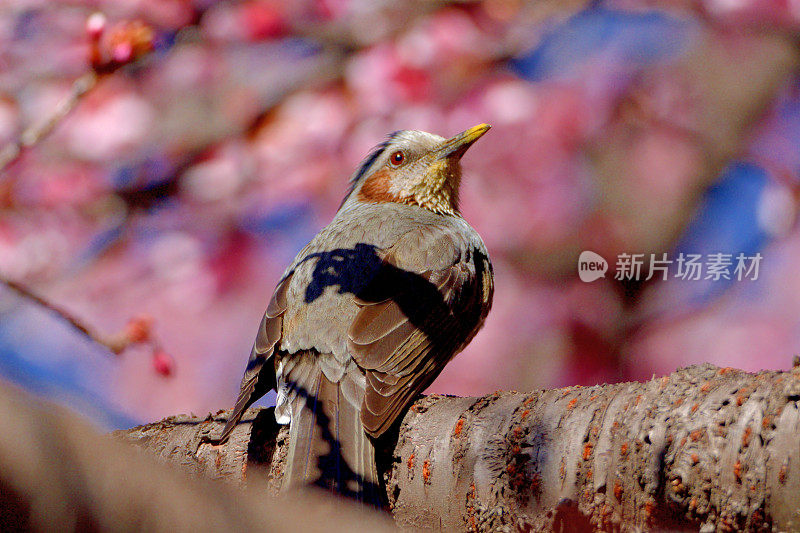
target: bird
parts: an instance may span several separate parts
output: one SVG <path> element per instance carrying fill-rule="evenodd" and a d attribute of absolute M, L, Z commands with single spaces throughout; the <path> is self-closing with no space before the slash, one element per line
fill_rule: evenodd
<path fill-rule="evenodd" d="M 275 416 L 278 423 L 289 424 L 288 450 L 281 491 L 314 485 L 380 508 L 387 498 L 378 475 L 375 447 L 378 439 L 397 423 L 413 401 L 435 380 L 447 363 L 469 343 L 482 326 L 491 307 L 494 287 L 493 270 L 484 241 L 459 212 L 460 160 L 469 147 L 491 128 L 482 123 L 449 138 L 417 130 L 397 130 L 370 152 L 350 178 L 350 187 L 333 219 L 296 256 L 276 286 L 259 327 L 235 405 L 218 441 L 224 444 L 248 407 L 271 389 L 277 390 Z"/>

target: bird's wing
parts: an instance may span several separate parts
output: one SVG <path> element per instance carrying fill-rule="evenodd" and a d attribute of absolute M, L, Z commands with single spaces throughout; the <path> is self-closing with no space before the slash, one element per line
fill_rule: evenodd
<path fill-rule="evenodd" d="M 239 395 L 232 412 L 228 419 L 219 439 L 219 443 L 226 441 L 235 426 L 250 405 L 276 386 L 276 378 L 274 365 L 266 364 L 272 357 L 276 345 L 281 338 L 283 325 L 283 315 L 287 308 L 287 299 L 286 294 L 293 274 L 290 273 L 283 278 L 274 291 L 260 326 L 242 381 Z"/>
<path fill-rule="evenodd" d="M 408 247 L 408 241 L 387 251 L 381 271 L 357 299 L 360 309 L 348 331 L 349 348 L 357 364 L 366 371 L 367 387 L 361 417 L 365 430 L 374 437 L 382 434 L 403 411 L 405 407 L 435 379 L 450 359 L 468 343 L 480 327 L 490 307 L 493 289 L 491 266 L 481 243 L 461 243 L 447 233 L 426 231 L 414 237 L 413 247 Z M 407 254 L 414 254 L 414 249 L 425 251 L 436 250 L 438 261 L 450 263 L 439 268 L 417 272 L 397 266 L 409 266 Z"/>

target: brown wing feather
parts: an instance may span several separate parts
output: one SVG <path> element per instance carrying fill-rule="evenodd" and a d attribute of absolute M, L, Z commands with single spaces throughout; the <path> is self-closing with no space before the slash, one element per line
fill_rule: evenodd
<path fill-rule="evenodd" d="M 408 323 L 408 317 L 390 299 L 379 303 L 365 306 L 360 310 L 350 328 L 350 339 L 353 343 L 361 345 L 369 345 L 392 332 L 401 326 Z"/>
<path fill-rule="evenodd" d="M 260 326 L 242 381 L 238 398 L 222 432 L 219 438 L 220 444 L 226 441 L 248 407 L 267 392 L 276 387 L 276 379 L 274 367 L 265 364 L 272 359 L 275 347 L 282 335 L 283 315 L 287 307 L 286 295 L 292 275 L 290 274 L 281 281 L 274 291 Z"/>
<path fill-rule="evenodd" d="M 349 347 L 357 363 L 366 371 L 367 385 L 361 416 L 365 429 L 371 436 L 379 436 L 392 424 L 410 402 L 435 379 L 450 359 L 469 341 L 480 326 L 489 310 L 492 278 L 483 273 L 489 269 L 487 257 L 476 259 L 476 271 L 464 262 L 459 262 L 449 268 L 421 273 L 412 278 L 406 276 L 407 283 L 385 288 L 385 292 L 393 292 L 393 296 L 373 304 L 364 302 L 349 331 Z M 397 281 L 388 276 L 383 283 Z M 389 255 L 385 261 L 393 259 Z"/>
<path fill-rule="evenodd" d="M 392 394 L 385 396 L 377 394 L 370 394 L 370 388 L 368 388 L 361 414 L 361 419 L 365 429 L 371 436 L 378 436 L 387 430 L 413 399 L 432 382 L 447 362 L 438 363 L 439 367 L 437 370 L 437 362 L 429 360 L 418 369 L 420 373 L 401 380 Z"/>

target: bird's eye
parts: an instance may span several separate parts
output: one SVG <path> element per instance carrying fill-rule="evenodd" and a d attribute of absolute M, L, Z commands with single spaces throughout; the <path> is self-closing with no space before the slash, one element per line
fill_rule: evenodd
<path fill-rule="evenodd" d="M 395 151 L 390 157 L 390 161 L 393 166 L 397 166 L 401 165 L 404 161 L 405 157 L 404 153 L 401 151 Z"/>

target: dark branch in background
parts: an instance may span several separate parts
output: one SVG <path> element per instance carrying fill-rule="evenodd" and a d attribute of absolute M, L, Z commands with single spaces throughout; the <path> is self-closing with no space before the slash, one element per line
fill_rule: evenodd
<path fill-rule="evenodd" d="M 629 383 L 522 393 L 499 393 L 481 398 L 430 396 L 415 402 L 401 424 L 396 444 L 383 451 L 382 464 L 388 499 L 397 524 L 413 529 L 549 531 L 686 530 L 795 530 L 799 527 L 796 504 L 800 489 L 800 447 L 796 446 L 800 417 L 800 370 L 753 373 L 701 364 L 646 383 Z M 276 425 L 272 408 L 251 409 L 224 446 L 203 443 L 222 429 L 225 413 L 203 419 L 182 416 L 116 433 L 162 458 L 211 477 L 241 483 L 268 473 L 268 487 L 277 492 L 285 462 L 287 431 Z"/>
<path fill-rule="evenodd" d="M 152 319 L 148 316 L 144 315 L 132 318 L 121 332 L 110 336 L 101 334 L 66 310 L 54 304 L 22 284 L 0 275 L 0 284 L 4 285 L 23 298 L 53 313 L 66 322 L 81 334 L 99 346 L 117 356 L 133 344 L 147 344 L 152 348 L 153 364 L 158 373 L 167 376 L 172 374 L 174 365 L 172 358 L 163 349 L 160 343 L 152 333 Z"/>
<path fill-rule="evenodd" d="M 70 113 L 90 90 L 95 87 L 99 77 L 95 71 L 91 71 L 78 78 L 74 83 L 68 96 L 58 104 L 52 115 L 41 122 L 27 128 L 17 140 L 5 146 L 0 152 L 0 172 L 20 158 L 25 150 L 34 146 L 51 133 L 56 126 Z"/>
<path fill-rule="evenodd" d="M 54 313 L 86 337 L 98 345 L 115 354 L 119 354 L 125 347 L 113 342 L 108 338 L 99 334 L 86 324 L 72 315 L 72 314 L 50 302 L 34 292 L 22 284 L 4 277 L 0 275 L 0 283 L 6 286 L 22 297 Z"/>

